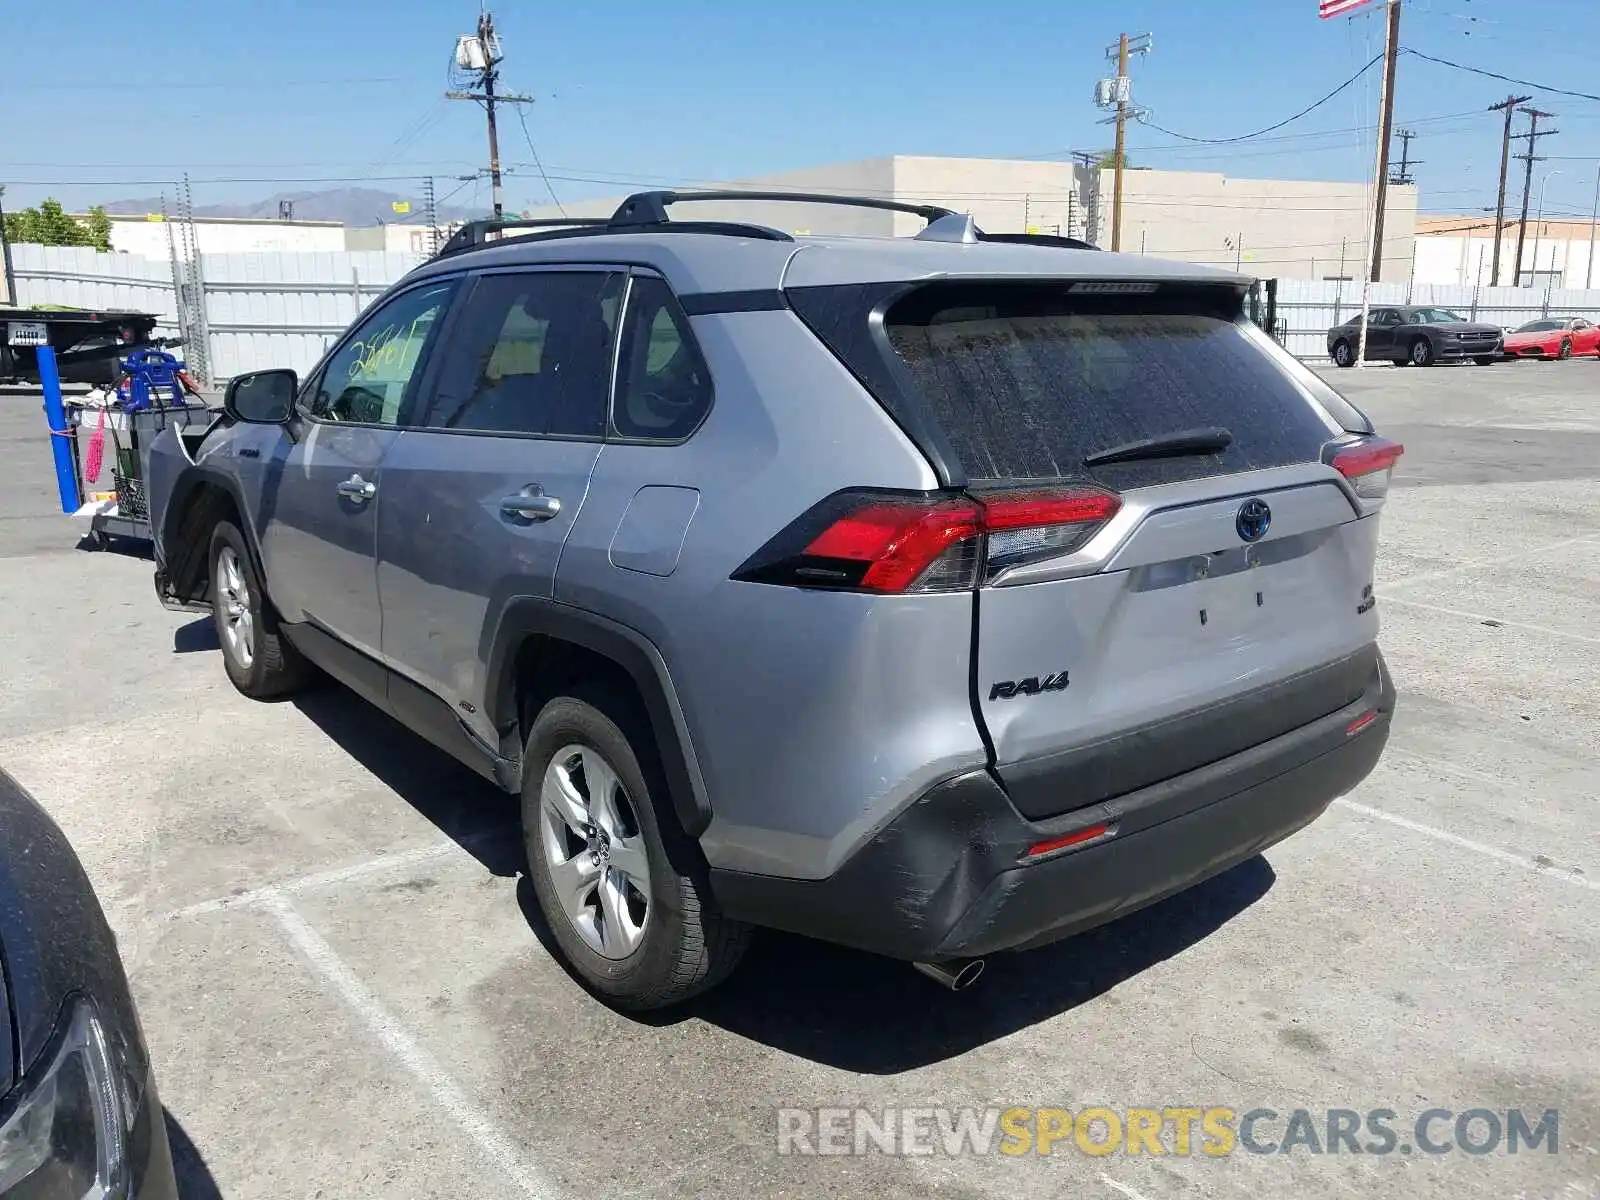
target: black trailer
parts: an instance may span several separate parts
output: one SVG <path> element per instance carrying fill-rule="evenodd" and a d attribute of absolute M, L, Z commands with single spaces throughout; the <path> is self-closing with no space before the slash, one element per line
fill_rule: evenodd
<path fill-rule="evenodd" d="M 167 344 L 152 337 L 158 318 L 150 313 L 32 308 L 0 308 L 0 382 L 39 383 L 35 350 L 43 344 L 55 350 L 62 382 L 107 386 L 117 383 L 118 360 L 136 349 Z"/>

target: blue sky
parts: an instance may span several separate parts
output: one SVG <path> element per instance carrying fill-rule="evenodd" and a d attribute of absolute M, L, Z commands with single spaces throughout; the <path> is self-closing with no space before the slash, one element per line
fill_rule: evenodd
<path fill-rule="evenodd" d="M 1319 21 L 1314 0 L 1108 0 L 848 3 L 841 0 L 570 4 L 550 0 L 507 0 L 491 6 L 507 49 L 501 85 L 539 98 L 525 116 L 534 145 L 563 201 L 657 184 L 741 176 L 895 153 L 1039 158 L 1110 145 L 1090 94 L 1118 31 L 1154 33 L 1154 51 L 1134 65 L 1135 97 L 1162 127 L 1197 137 L 1233 137 L 1277 122 L 1343 81 L 1382 47 L 1380 4 L 1349 18 Z M 71 206 L 153 193 L 187 169 L 197 203 L 259 199 L 274 192 L 361 183 L 414 193 L 416 175 L 437 174 L 439 194 L 486 204 L 487 185 L 454 180 L 485 162 L 483 118 L 475 105 L 442 101 L 453 40 L 477 19 L 469 0 L 325 0 L 293 7 L 194 0 L 142 0 L 137 26 L 55 5 L 7 3 L 7 47 L 36 47 L 0 71 L 0 175 L 9 208 L 55 193 Z M 1420 51 L 1558 87 L 1600 93 L 1593 0 L 1406 0 L 1401 43 Z M 1401 60 L 1396 121 L 1419 132 L 1412 145 L 1425 210 L 1468 213 L 1493 204 L 1499 147 L 1498 117 L 1483 110 L 1518 87 L 1406 57 Z M 1237 177 L 1360 179 L 1370 173 L 1377 105 L 1376 70 L 1334 100 L 1274 136 L 1227 146 L 1192 146 L 1149 128 L 1133 127 L 1128 153 L 1140 165 L 1222 171 Z M 1546 214 L 1589 215 L 1600 157 L 1600 102 L 1537 92 L 1561 134 L 1543 141 Z M 501 126 L 510 205 L 548 203 L 522 129 L 510 114 Z M 69 53 L 66 74 L 49 59 Z"/>

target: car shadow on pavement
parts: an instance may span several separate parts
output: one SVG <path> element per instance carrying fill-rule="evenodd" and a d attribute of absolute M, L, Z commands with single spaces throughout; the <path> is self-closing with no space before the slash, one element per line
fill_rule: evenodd
<path fill-rule="evenodd" d="M 205 614 L 178 628 L 173 633 L 173 649 L 175 654 L 183 654 L 201 652 L 220 651 L 214 618 Z"/>
<path fill-rule="evenodd" d="M 758 937 L 740 967 L 726 983 L 677 1012 L 662 1015 L 667 1021 L 691 1016 L 804 1059 L 862 1074 L 894 1074 L 946 1060 L 1076 1008 L 1204 939 L 1265 895 L 1276 880 L 1271 866 L 1260 855 L 1192 889 L 1102 927 L 1040 949 L 991 957 L 979 982 L 961 993 L 949 993 L 904 963 L 771 931 Z"/>
<path fill-rule="evenodd" d="M 179 1200 L 222 1200 L 222 1193 L 202 1154 L 189 1137 L 179 1120 L 168 1110 L 164 1110 L 166 1132 L 172 1158 Z"/>
<path fill-rule="evenodd" d="M 519 802 L 401 724 L 336 683 L 325 681 L 295 696 L 292 703 L 325 734 L 497 877 L 513 877 L 524 867 Z"/>

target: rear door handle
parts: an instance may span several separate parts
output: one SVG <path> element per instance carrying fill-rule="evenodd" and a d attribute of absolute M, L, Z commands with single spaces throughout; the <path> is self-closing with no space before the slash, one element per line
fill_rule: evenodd
<path fill-rule="evenodd" d="M 545 495 L 538 485 L 531 485 L 519 493 L 503 498 L 500 502 L 500 510 L 504 516 L 531 522 L 549 521 L 561 512 L 561 501 L 555 497 Z"/>
<path fill-rule="evenodd" d="M 367 481 L 359 474 L 354 474 L 349 479 L 342 481 L 336 485 L 336 490 L 340 496 L 359 502 L 364 502 L 371 499 L 376 495 L 377 485 L 373 482 Z"/>

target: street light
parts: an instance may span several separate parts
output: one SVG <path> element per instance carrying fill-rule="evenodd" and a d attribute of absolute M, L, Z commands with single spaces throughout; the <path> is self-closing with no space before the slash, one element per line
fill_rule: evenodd
<path fill-rule="evenodd" d="M 1536 243 L 1533 258 L 1533 268 L 1530 274 L 1530 286 L 1532 286 L 1532 276 L 1537 274 L 1538 260 L 1537 241 L 1542 233 L 1543 220 L 1542 218 L 1545 190 L 1550 179 L 1554 176 L 1562 173 L 1561 169 L 1553 169 L 1546 173 L 1541 183 L 1536 221 Z M 1554 252 L 1552 248 L 1552 273 L 1554 268 Z"/>

